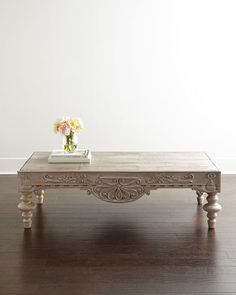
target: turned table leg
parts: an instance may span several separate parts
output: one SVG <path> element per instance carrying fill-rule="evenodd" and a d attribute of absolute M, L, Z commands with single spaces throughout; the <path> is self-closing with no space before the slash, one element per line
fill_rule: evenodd
<path fill-rule="evenodd" d="M 197 195 L 197 199 L 198 205 L 203 205 L 204 198 L 203 194 L 204 193 L 200 191 L 196 191 Z"/>
<path fill-rule="evenodd" d="M 217 212 L 219 212 L 222 208 L 220 204 L 218 202 L 219 199 L 218 198 L 217 193 L 213 192 L 215 193 L 208 193 L 207 200 L 207 204 L 204 205 L 203 208 L 207 213 L 208 221 L 208 228 L 210 229 L 214 229 L 216 226 L 216 222 Z"/>
<path fill-rule="evenodd" d="M 23 191 L 25 192 L 21 192 L 21 201 L 18 205 L 19 210 L 22 212 L 23 222 L 24 228 L 31 228 L 32 222 L 32 211 L 36 206 L 34 202 L 32 200 L 32 192 L 30 191 Z"/>
<path fill-rule="evenodd" d="M 37 189 L 39 190 L 35 190 L 34 193 L 35 195 L 37 200 L 37 204 L 43 204 L 44 196 L 44 190 L 42 189 Z"/>

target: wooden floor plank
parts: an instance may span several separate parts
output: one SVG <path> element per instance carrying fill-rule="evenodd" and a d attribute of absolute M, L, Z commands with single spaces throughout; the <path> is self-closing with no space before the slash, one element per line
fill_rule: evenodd
<path fill-rule="evenodd" d="M 16 176 L 0 176 L 0 295 L 40 294 L 61 295 L 80 295 L 107 294 L 117 295 L 196 294 L 236 294 L 236 207 L 235 188 L 236 175 L 222 176 L 222 192 L 219 199 L 224 209 L 218 214 L 216 231 L 208 232 L 205 213 L 202 208 L 197 206 L 195 193 L 189 190 L 160 190 L 152 192 L 151 196 L 142 198 L 135 202 L 127 204 L 112 204 L 106 203 L 77 190 L 50 190 L 46 192 L 44 206 L 38 206 L 34 212 L 32 230 L 24 231 L 22 225 L 22 219 L 16 207 L 18 200 Z"/>

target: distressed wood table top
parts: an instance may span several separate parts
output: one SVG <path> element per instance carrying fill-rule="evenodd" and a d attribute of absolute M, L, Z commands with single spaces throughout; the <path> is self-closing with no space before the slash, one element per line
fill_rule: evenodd
<path fill-rule="evenodd" d="M 201 152 L 93 152 L 91 164 L 49 164 L 48 161 L 49 152 L 35 152 L 20 170 L 22 172 L 101 172 L 195 172 L 214 172 L 219 171 L 217 168 L 205 153 Z"/>
<path fill-rule="evenodd" d="M 145 195 L 149 195 L 152 190 L 163 188 L 187 188 L 197 191 L 197 196 L 198 204 L 202 206 L 204 199 L 203 194 L 206 193 L 208 202 L 203 206 L 204 210 L 208 212 L 208 222 L 209 228 L 215 228 L 217 212 L 221 210 L 221 206 L 218 203 L 218 198 L 217 193 L 220 192 L 221 178 L 221 173 L 207 155 L 202 152 L 93 152 L 91 164 L 79 164 L 71 163 L 49 164 L 48 161 L 49 152 L 34 152 L 18 172 L 19 184 L 19 190 L 21 194 L 21 203 L 17 206 L 22 212 L 24 227 L 29 229 L 31 226 L 32 209 L 36 206 L 31 196 L 33 191 L 37 197 L 38 204 L 43 204 L 44 190 L 52 188 L 59 188 L 76 187 L 104 201 L 115 203 L 124 203 L 137 200 Z"/>

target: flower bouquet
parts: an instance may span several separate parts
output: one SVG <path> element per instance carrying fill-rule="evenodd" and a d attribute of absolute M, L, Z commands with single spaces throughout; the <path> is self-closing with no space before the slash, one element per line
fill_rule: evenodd
<path fill-rule="evenodd" d="M 63 117 L 63 118 L 57 120 L 54 124 L 54 129 L 55 133 L 60 133 L 63 137 L 63 148 L 66 153 L 72 153 L 76 151 L 78 142 L 77 135 L 78 132 L 83 129 L 83 125 L 82 121 L 78 118 Z"/>

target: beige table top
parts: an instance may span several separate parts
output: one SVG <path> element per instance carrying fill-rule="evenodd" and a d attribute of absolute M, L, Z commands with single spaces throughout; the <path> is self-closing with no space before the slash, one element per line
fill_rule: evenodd
<path fill-rule="evenodd" d="M 49 164 L 48 161 L 49 152 L 35 152 L 26 162 L 19 172 L 214 172 L 219 171 L 217 168 L 207 155 L 206 153 L 202 152 L 92 152 L 92 159 L 91 164 L 63 164 Z"/>

